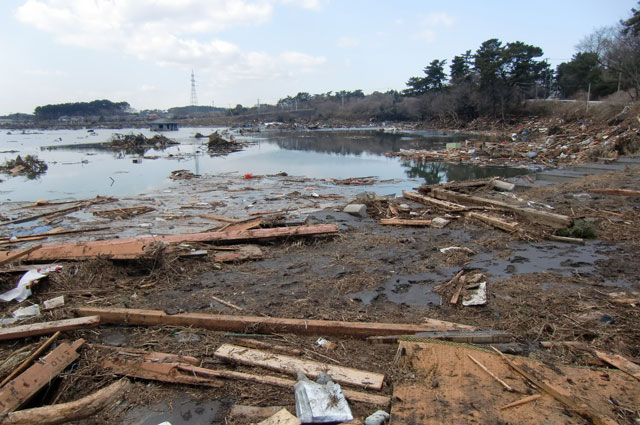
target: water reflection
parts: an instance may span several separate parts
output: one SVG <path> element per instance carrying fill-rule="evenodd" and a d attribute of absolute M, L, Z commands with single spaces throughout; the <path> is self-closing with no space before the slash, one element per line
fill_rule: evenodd
<path fill-rule="evenodd" d="M 402 166 L 406 168 L 406 173 L 409 178 L 419 178 L 424 180 L 426 185 L 443 183 L 449 181 L 457 181 L 478 179 L 494 177 L 503 177 L 507 178 L 527 174 L 529 170 L 518 168 L 488 166 L 482 167 L 473 165 L 438 162 L 421 162 L 402 160 Z"/>

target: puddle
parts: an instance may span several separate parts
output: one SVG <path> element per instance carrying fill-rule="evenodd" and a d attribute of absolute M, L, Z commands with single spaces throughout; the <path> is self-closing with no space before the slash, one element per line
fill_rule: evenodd
<path fill-rule="evenodd" d="M 398 304 L 403 304 L 414 307 L 423 306 L 439 306 L 441 303 L 441 297 L 439 294 L 432 292 L 434 286 L 445 281 L 453 276 L 448 277 L 435 273 L 421 273 L 413 275 L 397 275 L 390 278 L 380 287 L 375 290 L 366 290 L 348 294 L 347 297 L 368 306 L 380 301 L 386 301 Z"/>
<path fill-rule="evenodd" d="M 124 425 L 157 425 L 165 421 L 169 422 L 173 425 L 208 425 L 225 424 L 224 419 L 220 413 L 222 407 L 222 403 L 218 401 L 196 401 L 185 395 L 181 395 L 176 399 L 169 402 L 161 403 L 143 407 L 135 407 L 128 411 L 122 423 Z"/>
<path fill-rule="evenodd" d="M 31 181 L 21 177 L 3 178 L 1 200 L 22 201 L 42 198 L 57 199 L 72 196 L 79 198 L 90 198 L 97 195 L 114 196 L 132 195 L 172 187 L 172 182 L 168 177 L 172 170 L 186 169 L 196 174 L 219 175 L 230 173 L 264 175 L 286 172 L 291 176 L 342 179 L 352 177 L 375 176 L 382 182 L 374 186 L 365 186 L 367 190 L 398 194 L 419 185 L 494 176 L 509 177 L 528 173 L 526 169 L 502 167 L 490 167 L 445 163 L 417 163 L 383 155 L 403 149 L 440 149 L 449 142 L 464 140 L 467 136 L 455 133 L 431 132 L 427 131 L 398 134 L 381 133 L 373 130 L 276 132 L 270 131 L 242 136 L 236 133 L 236 139 L 250 144 L 245 150 L 224 156 L 209 155 L 203 145 L 205 139 L 194 139 L 195 132 L 208 134 L 217 129 L 203 128 L 183 128 L 178 131 L 164 134 L 179 143 L 161 151 L 149 150 L 145 158 L 110 151 L 100 144 L 109 141 L 114 134 L 142 134 L 151 138 L 155 133 L 145 129 L 100 130 L 48 130 L 41 133 L 0 134 L 0 149 L 10 147 L 18 152 L 0 154 L 0 163 L 19 155 L 32 154 L 47 162 L 49 168 L 41 178 Z"/>

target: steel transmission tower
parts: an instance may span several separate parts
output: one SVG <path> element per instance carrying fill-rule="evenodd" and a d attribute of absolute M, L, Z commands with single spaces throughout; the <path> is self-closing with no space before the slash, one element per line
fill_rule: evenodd
<path fill-rule="evenodd" d="M 192 69 L 191 78 L 191 106 L 197 106 L 198 104 L 196 92 L 196 85 L 194 72 Z"/>

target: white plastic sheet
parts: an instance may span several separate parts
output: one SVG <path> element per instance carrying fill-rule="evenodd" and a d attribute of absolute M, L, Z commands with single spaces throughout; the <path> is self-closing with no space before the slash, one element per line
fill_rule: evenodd
<path fill-rule="evenodd" d="M 29 270 L 25 273 L 20 280 L 15 288 L 8 291 L 0 295 L 0 300 L 7 302 L 14 300 L 21 302 L 28 298 L 32 293 L 30 287 L 32 283 L 47 276 L 54 271 L 60 270 L 63 266 L 53 265 L 42 269 Z"/>

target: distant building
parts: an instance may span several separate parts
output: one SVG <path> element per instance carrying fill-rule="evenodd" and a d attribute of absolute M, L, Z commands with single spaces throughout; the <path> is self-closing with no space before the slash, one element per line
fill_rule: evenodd
<path fill-rule="evenodd" d="M 177 131 L 178 129 L 178 124 L 175 122 L 171 122 L 166 120 L 160 119 L 159 119 L 152 121 L 150 124 L 150 130 L 153 131 Z"/>

